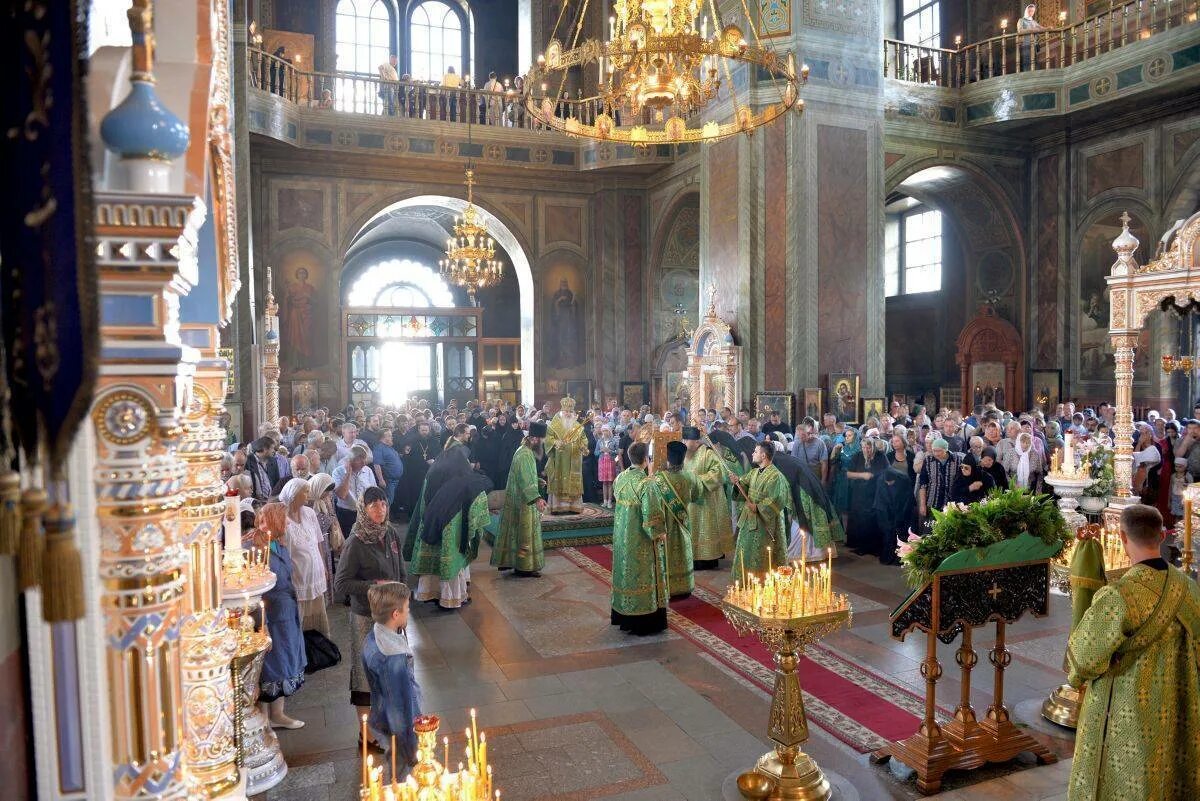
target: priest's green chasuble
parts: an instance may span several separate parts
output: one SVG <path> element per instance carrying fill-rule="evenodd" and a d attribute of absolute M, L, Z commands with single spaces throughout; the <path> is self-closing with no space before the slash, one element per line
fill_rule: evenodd
<path fill-rule="evenodd" d="M 463 516 L 461 511 L 444 527 L 440 545 L 431 545 L 418 536 L 415 541 L 409 573 L 415 575 L 438 575 L 443 582 L 452 580 L 477 557 L 480 538 L 484 529 L 491 522 L 486 493 L 481 493 L 475 497 L 468 511 L 467 528 L 467 550 L 463 553 L 461 541 Z"/>
<path fill-rule="evenodd" d="M 670 594 L 672 597 L 690 594 L 694 588 L 692 538 L 689 531 L 688 504 L 698 496 L 699 490 L 691 476 L 681 470 L 659 470 L 650 480 L 651 491 L 656 495 L 655 501 L 662 506 L 662 528 L 666 533 L 666 555 Z"/>
<path fill-rule="evenodd" d="M 1070 636 L 1067 656 L 1070 684 L 1087 686 L 1077 732 L 1068 796 L 1069 801 L 1168 801 L 1200 798 L 1200 588 L 1174 566 L 1163 572 L 1139 563 L 1114 583 L 1096 591 L 1092 604 Z"/>
<path fill-rule="evenodd" d="M 751 470 L 743 481 L 749 501 L 757 507 L 754 512 L 744 505 L 739 518 L 736 551 L 732 566 L 735 577 L 740 578 L 743 573 L 764 573 L 772 566 L 785 565 L 788 541 L 787 517 L 791 510 L 791 493 L 786 479 L 773 464 L 764 468 Z"/>
<path fill-rule="evenodd" d="M 612 590 L 612 609 L 620 614 L 630 616 L 645 615 L 667 607 L 669 595 L 665 572 L 665 556 L 663 543 L 655 539 L 656 533 L 651 527 L 652 521 L 661 520 L 662 513 L 654 493 L 649 492 L 649 479 L 644 471 L 636 467 L 630 467 L 618 475 L 613 485 L 614 503 Z"/>
<path fill-rule="evenodd" d="M 730 506 L 726 492 L 726 468 L 722 465 L 720 456 L 707 446 L 702 446 L 684 460 L 684 470 L 693 477 L 698 487 L 699 494 L 688 506 L 689 528 L 692 536 L 693 554 L 695 561 L 714 560 L 733 553 L 733 530 Z"/>
<path fill-rule="evenodd" d="M 526 572 L 540 571 L 544 565 L 544 555 L 541 531 L 541 514 L 535 503 L 540 497 L 535 455 L 529 447 L 523 445 L 515 452 L 508 477 L 504 503 L 499 524 L 499 533 L 495 542 L 490 564 L 499 568 L 513 568 Z"/>

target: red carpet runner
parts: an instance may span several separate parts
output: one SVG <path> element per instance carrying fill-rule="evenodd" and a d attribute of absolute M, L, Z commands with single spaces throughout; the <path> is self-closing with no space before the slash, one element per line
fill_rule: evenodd
<path fill-rule="evenodd" d="M 889 741 L 906 737 L 915 732 L 923 714 L 923 697 L 841 657 L 828 648 L 818 646 L 806 649 L 798 665 L 808 719 L 860 752 L 871 752 Z M 669 627 L 698 646 L 725 666 L 769 693 L 773 687 L 774 665 L 772 654 L 753 636 L 741 637 L 726 620 L 713 593 L 699 586 L 691 598 L 670 604 Z M 560 553 L 602 582 L 611 586 L 612 552 L 606 545 L 560 549 Z"/>

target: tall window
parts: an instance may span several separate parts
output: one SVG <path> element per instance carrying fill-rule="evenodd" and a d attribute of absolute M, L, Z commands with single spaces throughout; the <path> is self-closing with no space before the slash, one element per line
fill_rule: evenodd
<path fill-rule="evenodd" d="M 939 0 L 900 0 L 900 16 L 899 35 L 903 42 L 930 47 L 941 47 Z"/>
<path fill-rule="evenodd" d="M 409 38 L 411 50 L 410 66 L 413 80 L 439 80 L 447 73 L 447 68 L 452 66 L 458 74 L 462 75 L 463 37 L 461 17 L 451 6 L 438 0 L 427 0 L 413 9 L 410 21 Z"/>
<path fill-rule="evenodd" d="M 336 9 L 335 38 L 336 71 L 375 74 L 379 66 L 388 60 L 390 49 L 390 34 L 391 20 L 387 4 L 382 0 L 339 0 Z"/>
<path fill-rule="evenodd" d="M 889 218 L 885 225 L 885 294 L 890 296 L 938 291 L 941 287 L 942 257 L 942 214 L 937 210 L 918 209 Z"/>
<path fill-rule="evenodd" d="M 407 259 L 389 259 L 370 266 L 356 279 L 347 296 L 347 305 L 359 307 L 454 307 L 453 297 L 445 282 L 433 268 Z"/>

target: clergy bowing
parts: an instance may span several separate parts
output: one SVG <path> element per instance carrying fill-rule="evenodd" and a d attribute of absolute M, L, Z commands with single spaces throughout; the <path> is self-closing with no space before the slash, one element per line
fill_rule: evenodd
<path fill-rule="evenodd" d="M 535 452 L 546 434 L 547 426 L 540 422 L 531 422 L 526 436 L 514 455 L 509 472 L 499 527 L 490 562 L 501 571 L 512 569 L 517 577 L 539 577 L 544 564 L 544 553 L 541 529 L 541 515 L 546 506 L 545 500 L 541 497 Z"/>
<path fill-rule="evenodd" d="M 666 568 L 665 540 L 667 532 L 663 522 L 663 511 L 655 493 L 649 491 L 651 479 L 647 476 L 647 446 L 641 443 L 633 443 L 627 453 L 632 465 L 617 476 L 613 486 L 614 506 L 611 623 L 634 635 L 643 636 L 661 632 L 667 628 L 667 613 L 669 590 Z"/>

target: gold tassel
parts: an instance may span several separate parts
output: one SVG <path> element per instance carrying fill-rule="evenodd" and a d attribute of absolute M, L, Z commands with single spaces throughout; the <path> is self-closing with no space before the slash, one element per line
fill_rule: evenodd
<path fill-rule="evenodd" d="M 22 591 L 37 587 L 41 579 L 44 544 L 42 536 L 42 516 L 46 509 L 48 501 L 47 493 L 42 488 L 32 488 L 25 491 L 22 495 L 21 522 L 21 539 L 18 562 L 18 575 L 19 587 Z"/>
<path fill-rule="evenodd" d="M 0 475 L 0 555 L 14 555 L 18 554 L 21 532 L 21 522 L 20 503 L 21 499 L 20 478 L 18 473 L 10 470 Z"/>
<path fill-rule="evenodd" d="M 43 618 L 48 624 L 77 620 L 84 615 L 84 602 L 82 580 L 82 558 L 75 539 L 75 520 L 72 507 L 66 503 L 59 503 L 52 506 L 45 520 L 45 552 L 42 569 L 43 605 Z"/>

